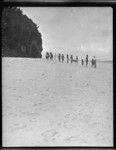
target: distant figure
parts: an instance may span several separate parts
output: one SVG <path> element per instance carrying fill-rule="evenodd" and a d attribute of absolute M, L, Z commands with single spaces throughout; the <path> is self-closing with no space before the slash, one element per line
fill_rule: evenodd
<path fill-rule="evenodd" d="M 94 65 L 94 59 L 92 57 L 91 63 L 91 67 L 95 66 Z"/>
<path fill-rule="evenodd" d="M 88 55 L 86 55 L 86 68 L 88 65 Z"/>
<path fill-rule="evenodd" d="M 91 66 L 95 68 L 96 68 L 96 61 L 95 56 L 94 56 L 91 61 Z"/>
<path fill-rule="evenodd" d="M 76 61 L 78 65 L 78 56 L 76 56 Z"/>
<path fill-rule="evenodd" d="M 64 62 L 64 55 L 62 53 L 61 59 L 62 57 L 62 62 Z"/>
<path fill-rule="evenodd" d="M 73 61 L 73 55 L 71 55 L 70 60 L 71 58 L 71 64 Z"/>
<path fill-rule="evenodd" d="M 53 60 L 53 55 L 51 51 L 50 54 L 50 59 Z"/>
<path fill-rule="evenodd" d="M 58 59 L 60 63 L 61 58 L 61 54 L 59 52 Z"/>
<path fill-rule="evenodd" d="M 81 64 L 82 62 L 82 67 L 84 64 L 84 60 L 82 58 Z"/>
<path fill-rule="evenodd" d="M 47 51 L 45 56 L 48 61 L 49 58 L 49 53 Z"/>
<path fill-rule="evenodd" d="M 93 59 L 94 64 L 94 68 L 96 68 L 96 60 L 95 55 Z"/>
<path fill-rule="evenodd" d="M 67 54 L 66 58 L 67 56 L 67 63 L 69 63 L 69 55 Z"/>

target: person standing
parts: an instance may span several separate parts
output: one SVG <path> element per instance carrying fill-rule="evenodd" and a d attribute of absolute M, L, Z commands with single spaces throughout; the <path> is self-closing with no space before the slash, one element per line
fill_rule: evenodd
<path fill-rule="evenodd" d="M 64 55 L 62 54 L 61 58 L 62 56 L 62 62 L 64 62 Z"/>
<path fill-rule="evenodd" d="M 50 59 L 53 60 L 53 55 L 51 51 L 50 54 Z"/>
<path fill-rule="evenodd" d="M 81 64 L 82 62 L 82 67 L 84 64 L 84 60 L 82 58 Z"/>
<path fill-rule="evenodd" d="M 78 65 L 78 56 L 76 56 L 76 61 Z"/>
<path fill-rule="evenodd" d="M 69 63 L 69 55 L 67 54 L 66 58 L 67 56 L 67 63 Z"/>
<path fill-rule="evenodd" d="M 73 55 L 71 54 L 70 60 L 71 58 L 71 64 L 73 61 Z"/>
<path fill-rule="evenodd" d="M 91 63 L 91 67 L 95 66 L 94 65 L 94 59 L 92 57 Z"/>
<path fill-rule="evenodd" d="M 86 68 L 88 65 L 88 55 L 86 55 Z"/>
<path fill-rule="evenodd" d="M 94 61 L 94 68 L 96 68 L 96 60 L 95 55 L 93 59 Z"/>
<path fill-rule="evenodd" d="M 47 51 L 45 56 L 48 61 L 49 55 L 49 53 Z"/>
<path fill-rule="evenodd" d="M 58 59 L 60 63 L 61 58 L 61 54 L 59 52 Z"/>

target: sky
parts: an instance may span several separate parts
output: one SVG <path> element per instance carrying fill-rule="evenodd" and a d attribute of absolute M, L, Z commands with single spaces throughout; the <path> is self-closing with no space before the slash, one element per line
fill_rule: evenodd
<path fill-rule="evenodd" d="M 43 51 L 42 53 L 44 57 L 46 51 L 52 52 L 55 53 L 73 54 L 74 56 L 78 55 L 78 57 L 83 58 L 87 53 L 91 59 L 94 55 L 98 59 L 108 60 L 112 60 L 113 46 L 113 11 L 111 7 L 21 7 L 20 9 L 30 18 L 39 26 L 39 31 L 40 31 L 42 35 L 43 47 Z"/>

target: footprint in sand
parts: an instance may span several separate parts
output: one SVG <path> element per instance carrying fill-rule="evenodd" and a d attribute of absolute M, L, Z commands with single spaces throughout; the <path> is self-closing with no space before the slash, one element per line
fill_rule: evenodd
<path fill-rule="evenodd" d="M 74 136 L 70 136 L 70 137 L 65 138 L 65 142 L 70 142 L 78 140 L 76 139 L 78 138 Z"/>
<path fill-rule="evenodd" d="M 85 139 L 74 136 L 69 136 L 71 137 L 68 137 L 64 139 L 66 143 L 67 141 L 68 143 L 71 142 L 76 142 L 76 141 L 80 143 L 86 143 L 87 141 Z"/>
<path fill-rule="evenodd" d="M 27 125 L 25 124 L 15 123 L 14 126 L 14 130 L 22 129 L 26 128 Z"/>
<path fill-rule="evenodd" d="M 56 136 L 58 136 L 58 132 L 56 130 L 52 129 L 50 130 L 48 130 L 44 132 L 41 134 L 44 138 L 46 140 L 55 139 Z"/>
<path fill-rule="evenodd" d="M 32 122 L 37 122 L 37 118 L 33 118 L 29 121 Z"/>

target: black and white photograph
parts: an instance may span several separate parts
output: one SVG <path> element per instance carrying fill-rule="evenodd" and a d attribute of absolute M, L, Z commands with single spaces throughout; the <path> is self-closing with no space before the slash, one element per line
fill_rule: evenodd
<path fill-rule="evenodd" d="M 25 147 L 56 146 L 99 147 L 113 147 L 113 9 L 110 7 L 34 7 L 18 7 L 12 6 L 14 7 L 4 7 L 2 11 L 2 130 L 2 141 L 3 147 Z"/>

